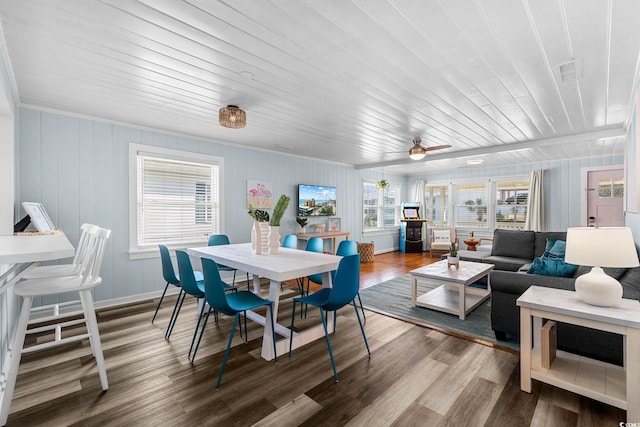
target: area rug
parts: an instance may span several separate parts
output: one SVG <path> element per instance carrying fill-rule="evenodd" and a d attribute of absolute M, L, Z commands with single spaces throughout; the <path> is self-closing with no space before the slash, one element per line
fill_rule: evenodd
<path fill-rule="evenodd" d="M 476 342 L 511 351 L 519 351 L 519 344 L 514 341 L 497 341 L 490 325 L 490 297 L 462 320 L 456 315 L 441 312 L 426 308 L 411 306 L 411 289 L 412 277 L 408 274 L 361 290 L 360 294 L 364 307 L 375 312 L 436 330 Z M 418 282 L 418 295 L 422 294 L 441 285 L 441 283 L 431 282 L 421 278 Z"/>

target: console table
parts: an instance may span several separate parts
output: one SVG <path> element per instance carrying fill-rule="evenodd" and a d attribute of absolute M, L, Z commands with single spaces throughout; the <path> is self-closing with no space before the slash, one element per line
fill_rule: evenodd
<path fill-rule="evenodd" d="M 314 237 L 318 237 L 323 239 L 332 239 L 332 250 L 334 255 L 337 249 L 336 240 L 337 237 L 344 237 L 345 240 L 349 240 L 350 232 L 334 231 L 336 232 L 309 233 L 300 233 L 296 234 L 298 240 L 306 241 Z"/>
<path fill-rule="evenodd" d="M 521 390 L 531 393 L 532 378 L 611 405 L 627 411 L 627 423 L 640 422 L 640 330 L 640 303 L 636 300 L 624 299 L 614 307 L 602 307 L 590 305 L 580 300 L 575 292 L 545 287 L 532 286 L 518 298 L 517 303 L 520 307 L 521 327 L 520 331 L 521 343 Z M 622 335 L 624 340 L 624 367 L 613 365 L 563 351 L 557 351 L 556 358 L 548 369 L 541 366 L 541 332 L 543 319 L 547 319 L 611 332 Z M 533 345 L 532 342 L 532 318 L 533 320 Z"/>

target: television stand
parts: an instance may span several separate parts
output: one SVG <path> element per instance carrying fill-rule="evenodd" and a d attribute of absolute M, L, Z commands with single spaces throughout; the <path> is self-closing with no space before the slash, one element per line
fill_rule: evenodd
<path fill-rule="evenodd" d="M 349 240 L 350 232 L 342 231 L 332 231 L 334 232 L 311 233 L 296 233 L 298 240 L 307 241 L 313 237 L 318 237 L 324 239 L 322 240 L 328 239 L 332 239 L 332 253 L 335 254 L 337 249 L 336 240 L 337 237 L 344 237 L 344 240 Z"/>

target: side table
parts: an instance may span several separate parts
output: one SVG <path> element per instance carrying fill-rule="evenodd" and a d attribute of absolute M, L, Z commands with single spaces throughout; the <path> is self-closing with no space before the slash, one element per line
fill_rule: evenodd
<path fill-rule="evenodd" d="M 544 287 L 532 286 L 518 298 L 517 303 L 520 307 L 521 327 L 520 331 L 521 343 L 521 390 L 531 393 L 532 378 L 617 407 L 627 411 L 627 422 L 640 422 L 640 331 L 640 303 L 635 300 L 624 299 L 615 307 L 602 307 L 590 305 L 580 300 L 575 292 Z M 541 361 L 541 332 L 543 319 L 547 319 L 611 332 L 622 335 L 624 340 L 624 366 L 622 367 L 561 351 L 557 351 L 556 358 L 549 368 L 543 368 Z"/>
<path fill-rule="evenodd" d="M 464 242 L 467 246 L 467 250 L 472 251 L 476 251 L 476 247 L 479 243 L 479 241 L 478 240 L 470 239 L 468 240 L 463 240 Z"/>

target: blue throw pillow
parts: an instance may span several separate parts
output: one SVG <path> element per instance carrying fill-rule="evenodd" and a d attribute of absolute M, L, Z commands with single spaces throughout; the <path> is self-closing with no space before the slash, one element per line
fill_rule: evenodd
<path fill-rule="evenodd" d="M 527 273 L 547 276 L 566 277 L 572 277 L 578 269 L 577 265 L 566 263 L 563 259 L 539 257 L 540 258 L 535 258 Z"/>
<path fill-rule="evenodd" d="M 549 258 L 564 259 L 566 250 L 566 242 L 563 240 L 556 240 L 552 247 L 547 251 L 549 252 L 545 252 L 545 255 Z"/>
<path fill-rule="evenodd" d="M 551 250 L 558 239 L 552 238 L 547 238 L 546 241 L 545 249 L 544 251 L 545 253 L 550 251 Z"/>

